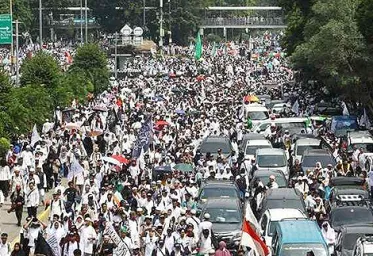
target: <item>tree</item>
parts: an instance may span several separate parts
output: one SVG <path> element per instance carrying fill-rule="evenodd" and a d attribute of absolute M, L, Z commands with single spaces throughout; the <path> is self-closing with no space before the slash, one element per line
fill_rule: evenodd
<path fill-rule="evenodd" d="M 36 85 L 40 85 L 44 86 L 49 89 L 53 89 L 58 85 L 61 75 L 61 71 L 56 60 L 52 56 L 47 53 L 39 51 L 36 55 L 31 58 L 25 60 L 21 67 L 22 77 L 21 75 L 20 82 L 23 87 L 30 84 Z"/>
<path fill-rule="evenodd" d="M 32 21 L 33 18 L 31 9 L 28 0 L 13 0 L 13 19 L 14 21 L 18 19 L 21 22 L 19 26 L 20 31 L 29 31 L 31 27 Z M 9 13 L 10 11 L 9 6 L 10 8 L 10 1 L 8 0 L 0 0 L 0 13 Z"/>
<path fill-rule="evenodd" d="M 10 143 L 8 139 L 3 137 L 1 137 L 0 140 L 0 159 L 4 159 L 10 147 Z"/>
<path fill-rule="evenodd" d="M 108 85 L 109 75 L 109 71 L 107 65 L 107 57 L 97 44 L 86 44 L 78 48 L 73 64 L 70 69 L 70 72 L 80 72 L 84 73 L 86 78 L 94 85 L 94 92 L 98 93 L 106 89 Z"/>

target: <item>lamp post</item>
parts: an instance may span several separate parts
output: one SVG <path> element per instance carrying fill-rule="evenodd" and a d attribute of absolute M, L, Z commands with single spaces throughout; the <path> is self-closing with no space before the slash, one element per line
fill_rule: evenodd
<path fill-rule="evenodd" d="M 13 72 L 13 59 L 14 51 L 13 38 L 13 34 L 12 37 L 10 51 L 10 58 L 11 72 Z M 13 20 L 13 4 L 12 0 L 10 0 L 9 4 L 10 4 L 9 8 L 9 12 L 12 20 Z M 13 24 L 12 25 L 13 27 Z"/>
<path fill-rule="evenodd" d="M 163 0 L 160 0 L 160 34 L 159 45 L 161 50 L 161 54 L 162 54 L 163 40 L 163 33 L 164 35 L 163 28 Z"/>
<path fill-rule="evenodd" d="M 15 23 L 16 23 L 16 48 L 15 52 L 16 56 L 16 80 L 15 82 L 17 87 L 19 84 L 19 23 L 18 18 Z"/>
<path fill-rule="evenodd" d="M 42 49 L 43 41 L 43 37 L 42 39 L 43 34 L 42 29 L 43 29 L 42 20 L 42 0 L 39 0 L 39 39 L 40 49 Z"/>
<path fill-rule="evenodd" d="M 87 5 L 87 0 L 85 0 L 85 43 L 89 42 L 88 41 L 88 20 Z"/>
<path fill-rule="evenodd" d="M 81 46 L 84 42 L 83 35 L 83 4 L 82 0 L 80 0 L 80 36 Z"/>
<path fill-rule="evenodd" d="M 117 72 L 118 74 L 117 66 L 118 62 L 117 64 L 117 56 L 118 50 L 117 52 L 118 46 L 118 34 L 119 33 L 115 32 L 115 65 L 114 70 L 115 74 L 115 78 L 117 81 Z"/>
<path fill-rule="evenodd" d="M 146 25 L 146 0 L 143 0 L 143 29 L 145 29 Z"/>

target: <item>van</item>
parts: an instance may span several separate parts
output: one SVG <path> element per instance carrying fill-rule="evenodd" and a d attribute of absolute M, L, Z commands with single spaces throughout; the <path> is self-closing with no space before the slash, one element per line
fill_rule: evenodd
<path fill-rule="evenodd" d="M 271 148 L 262 148 L 256 150 L 256 156 L 255 154 L 256 164 L 256 171 L 267 170 L 272 170 L 274 171 L 278 170 L 282 171 L 287 179 L 289 179 L 289 169 L 287 157 L 286 153 L 283 149 Z"/>
<path fill-rule="evenodd" d="M 283 220 L 278 222 L 273 236 L 271 248 L 272 250 L 272 255 L 277 256 L 293 256 L 306 255 L 311 252 L 315 255 L 320 256 L 330 256 L 327 244 L 323 237 L 323 236 L 319 227 L 315 221 L 307 220 Z"/>
<path fill-rule="evenodd" d="M 250 118 L 252 122 L 253 127 L 254 126 L 258 123 L 270 119 L 269 117 L 269 113 L 268 109 L 264 106 L 256 103 L 251 103 L 253 104 L 249 104 L 245 105 L 245 115 L 246 119 Z"/>

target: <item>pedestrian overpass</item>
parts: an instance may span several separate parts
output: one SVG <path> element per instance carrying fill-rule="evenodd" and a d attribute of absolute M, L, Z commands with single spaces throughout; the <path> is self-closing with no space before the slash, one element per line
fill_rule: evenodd
<path fill-rule="evenodd" d="M 205 16 L 202 20 L 200 27 L 201 30 L 208 29 L 224 29 L 224 35 L 226 35 L 226 29 L 282 29 L 286 28 L 284 14 L 281 7 L 273 6 L 265 6 L 261 7 L 257 6 L 247 7 L 227 7 L 216 6 L 212 7 L 208 7 L 205 12 Z"/>

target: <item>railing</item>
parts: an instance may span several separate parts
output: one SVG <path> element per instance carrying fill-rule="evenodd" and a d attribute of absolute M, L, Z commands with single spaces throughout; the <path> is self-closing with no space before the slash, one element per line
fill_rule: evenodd
<path fill-rule="evenodd" d="M 285 26 L 285 22 L 283 17 L 239 17 L 225 18 L 219 17 L 217 18 L 207 18 L 202 21 L 202 27 L 206 27 L 211 26 L 215 27 L 234 26 Z"/>

